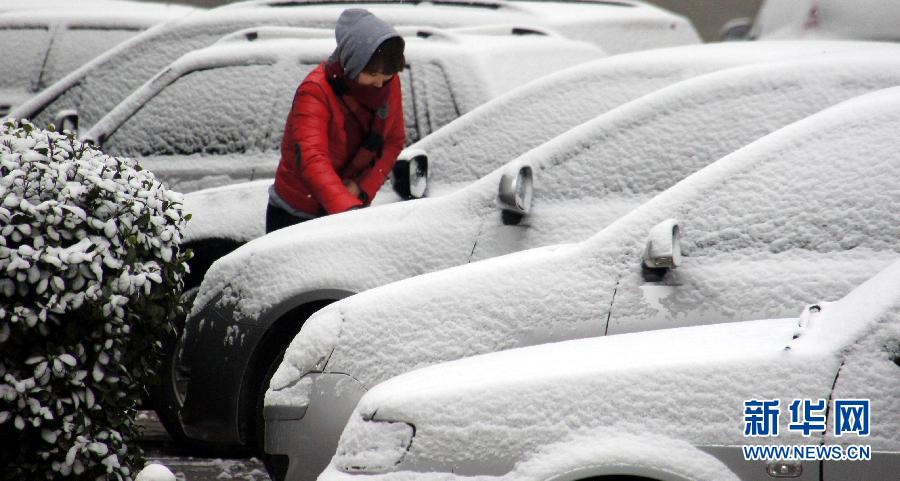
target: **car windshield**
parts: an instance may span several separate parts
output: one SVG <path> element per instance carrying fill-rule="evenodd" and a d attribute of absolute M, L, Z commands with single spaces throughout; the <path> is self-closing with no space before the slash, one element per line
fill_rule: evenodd
<path fill-rule="evenodd" d="M 23 28 L 0 28 L 0 45 L 15 46 L 11 48 L 5 48 L 3 52 L 3 62 L 0 62 L 0 89 L 19 89 L 33 91 L 37 85 L 50 42 L 51 36 L 50 31 L 46 28 Z"/>
<path fill-rule="evenodd" d="M 139 33 L 137 29 L 94 27 L 84 27 L 82 28 L 74 28 L 60 29 L 57 33 L 47 58 L 44 70 L 41 75 L 39 90 L 54 83 L 67 74 L 113 46 L 118 44 Z"/>

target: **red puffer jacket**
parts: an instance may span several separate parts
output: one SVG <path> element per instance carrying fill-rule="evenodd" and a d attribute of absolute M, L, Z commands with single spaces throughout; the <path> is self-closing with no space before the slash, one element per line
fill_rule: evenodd
<path fill-rule="evenodd" d="M 384 182 L 404 145 L 405 137 L 400 80 L 396 75 L 383 88 L 390 88 L 387 117 L 385 121 L 381 154 L 371 164 L 359 166 L 349 165 L 360 150 L 374 113 L 364 107 L 353 113 L 342 99 L 337 96 L 327 81 L 323 64 L 308 75 L 297 89 L 286 123 L 281 146 L 281 157 L 275 179 L 275 189 L 279 197 L 296 209 L 315 216 L 342 212 L 354 207 L 368 204 L 350 194 L 343 184 L 343 180 L 354 180 L 370 201 Z M 369 117 L 359 120 L 360 112 Z"/>

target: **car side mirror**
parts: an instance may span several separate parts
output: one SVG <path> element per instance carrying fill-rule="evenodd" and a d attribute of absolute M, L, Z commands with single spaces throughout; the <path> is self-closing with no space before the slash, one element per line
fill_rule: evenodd
<path fill-rule="evenodd" d="M 63 132 L 65 129 L 77 134 L 79 116 L 77 111 L 73 109 L 60 110 L 54 117 L 53 122 L 58 132 Z"/>
<path fill-rule="evenodd" d="M 679 222 L 675 219 L 668 219 L 657 224 L 651 229 L 647 239 L 645 249 L 642 255 L 642 263 L 645 268 L 664 271 L 669 269 L 678 267 L 681 263 L 681 250 L 680 229 Z"/>
<path fill-rule="evenodd" d="M 426 152 L 420 149 L 405 149 L 399 155 L 394 165 L 392 172 L 392 187 L 403 199 L 416 199 L 424 197 L 426 193 L 428 181 L 428 160 Z"/>
<path fill-rule="evenodd" d="M 502 209 L 503 221 L 505 225 L 517 225 L 525 215 L 529 213 L 531 208 L 533 188 L 533 171 L 531 166 L 524 165 L 510 169 L 503 173 L 500 182 L 498 196 L 499 204 Z"/>
<path fill-rule="evenodd" d="M 737 41 L 750 40 L 750 38 L 752 27 L 752 19 L 745 17 L 730 20 L 724 24 L 719 33 L 719 41 Z"/>

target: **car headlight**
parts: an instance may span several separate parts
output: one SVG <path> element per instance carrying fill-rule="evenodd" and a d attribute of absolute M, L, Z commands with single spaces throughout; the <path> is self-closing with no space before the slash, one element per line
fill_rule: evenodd
<path fill-rule="evenodd" d="M 363 418 L 357 413 L 349 421 L 341 437 L 333 462 L 338 469 L 350 473 L 382 473 L 390 470 L 399 465 L 411 446 L 415 431 L 414 427 L 408 423 L 376 420 Z"/>
<path fill-rule="evenodd" d="M 342 319 L 339 312 L 325 308 L 310 317 L 286 350 L 284 359 L 277 369 L 272 378 L 264 400 L 264 416 L 266 420 L 286 420 L 303 418 L 308 407 L 313 386 L 313 379 L 307 374 L 323 372 L 333 352 L 340 334 Z"/>

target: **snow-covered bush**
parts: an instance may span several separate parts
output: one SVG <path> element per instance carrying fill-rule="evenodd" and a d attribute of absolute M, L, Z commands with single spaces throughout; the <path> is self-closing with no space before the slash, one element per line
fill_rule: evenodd
<path fill-rule="evenodd" d="M 74 139 L 73 135 L 37 129 L 25 121 L 6 121 L 0 128 L 0 352 L 0 463 L 3 479 L 131 479 L 130 466 L 142 466 L 140 450 L 127 444 L 138 433 L 133 414 L 144 384 L 154 373 L 159 340 L 177 309 L 187 255 L 179 250 L 181 231 L 188 216 L 182 214 L 180 196 L 163 188 L 150 172 L 142 170 L 134 160 L 111 157 Z"/>

